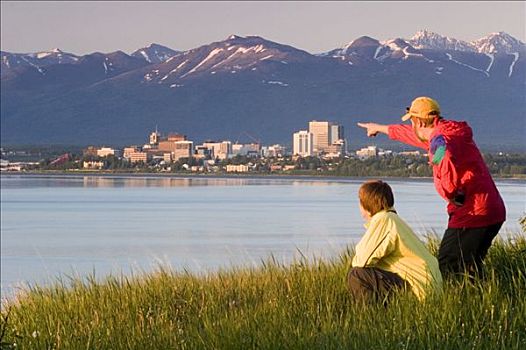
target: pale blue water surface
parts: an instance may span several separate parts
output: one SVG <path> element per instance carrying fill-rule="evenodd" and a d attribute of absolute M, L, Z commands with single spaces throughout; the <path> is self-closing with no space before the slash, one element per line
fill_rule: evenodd
<path fill-rule="evenodd" d="M 98 277 L 151 271 L 161 265 L 168 265 L 177 270 L 185 269 L 196 272 L 210 272 L 222 267 L 257 265 L 272 255 L 279 261 L 288 262 L 300 256 L 329 258 L 338 256 L 349 244 L 357 243 L 364 231 L 363 222 L 358 210 L 357 191 L 363 179 L 331 178 L 192 178 L 141 176 L 39 176 L 1 175 L 1 289 L 3 298 L 11 296 L 21 286 L 27 284 L 46 284 L 68 276 L 84 277 L 94 273 Z M 387 179 L 394 191 L 397 212 L 420 234 L 434 232 L 441 237 L 447 221 L 444 201 L 436 194 L 431 180 L 401 179 Z M 520 232 L 518 219 L 526 210 L 526 181 L 496 181 L 508 211 L 507 220 L 501 231 L 502 237 Z"/>

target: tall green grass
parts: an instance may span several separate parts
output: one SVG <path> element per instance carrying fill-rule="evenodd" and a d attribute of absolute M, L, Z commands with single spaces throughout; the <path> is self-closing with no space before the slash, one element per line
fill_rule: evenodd
<path fill-rule="evenodd" d="M 92 277 L 82 280 L 77 279 L 46 288 L 32 287 L 14 301 L 2 305 L 1 342 L 4 349 L 320 349 L 526 349 L 526 237 L 518 236 L 511 239 L 494 243 L 486 260 L 487 280 L 473 282 L 463 279 L 446 282 L 444 294 L 432 296 L 422 304 L 410 295 L 400 295 L 386 307 L 374 304 L 366 305 L 354 303 L 347 290 L 346 275 L 352 251 L 348 250 L 334 260 L 301 260 L 287 266 L 271 259 L 257 268 L 237 268 L 206 275 L 170 271 L 166 269 L 139 277 L 111 277 L 100 283 Z M 436 241 L 430 240 L 429 245 L 436 250 Z"/>

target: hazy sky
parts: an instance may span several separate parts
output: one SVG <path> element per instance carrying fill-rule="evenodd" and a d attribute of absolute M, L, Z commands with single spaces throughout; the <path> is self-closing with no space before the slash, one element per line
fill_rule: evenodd
<path fill-rule="evenodd" d="M 1 50 L 20 53 L 42 51 L 57 47 L 64 51 L 79 54 L 120 50 L 128 53 L 155 42 L 177 50 L 185 50 L 227 38 L 230 34 L 247 35 L 258 35 L 270 40 L 290 45 L 314 53 L 327 51 L 341 46 L 362 35 L 367 35 L 382 40 L 398 37 L 409 38 L 419 29 L 426 29 L 448 36 L 468 41 L 480 38 L 492 32 L 504 31 L 526 43 L 526 1 L 506 2 L 417 2 L 413 1 L 401 2 L 298 2 L 259 1 L 201 2 L 126 2 L 122 1 L 110 2 L 27 2 L 1 1 Z"/>

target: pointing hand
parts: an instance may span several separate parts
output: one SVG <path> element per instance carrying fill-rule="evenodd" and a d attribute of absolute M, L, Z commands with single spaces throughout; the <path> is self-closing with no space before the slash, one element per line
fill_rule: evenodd
<path fill-rule="evenodd" d="M 370 137 L 374 137 L 381 131 L 379 128 L 380 125 L 375 123 L 357 123 L 358 126 L 366 129 L 367 131 L 367 136 Z"/>

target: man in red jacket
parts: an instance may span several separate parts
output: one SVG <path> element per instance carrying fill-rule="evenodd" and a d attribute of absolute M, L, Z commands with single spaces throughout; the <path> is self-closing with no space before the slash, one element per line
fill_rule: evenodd
<path fill-rule="evenodd" d="M 472 276 L 476 274 L 483 276 L 482 262 L 494 238 L 498 233 L 505 219 L 505 206 L 479 150 L 473 140 L 472 130 L 466 122 L 444 120 L 440 114 L 440 107 L 436 101 L 428 97 L 418 97 L 412 103 L 403 117 L 403 121 L 411 120 L 411 125 L 385 125 L 373 123 L 358 123 L 359 127 L 366 128 L 368 137 L 373 137 L 380 133 L 386 134 L 392 139 L 427 150 L 433 171 L 434 184 L 438 194 L 448 202 L 447 211 L 449 215 L 448 226 L 440 244 L 438 256 L 440 270 L 444 275 L 466 271 Z"/>

